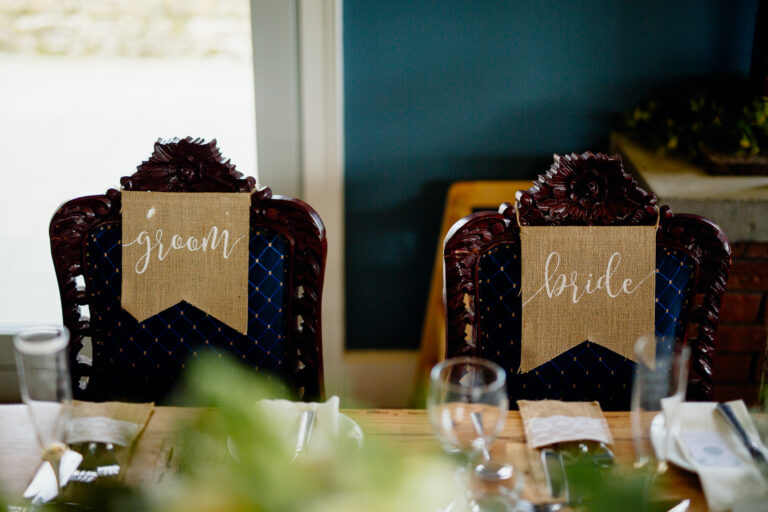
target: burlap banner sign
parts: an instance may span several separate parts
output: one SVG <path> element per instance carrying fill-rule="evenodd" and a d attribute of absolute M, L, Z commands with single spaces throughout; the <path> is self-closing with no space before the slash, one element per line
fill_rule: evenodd
<path fill-rule="evenodd" d="M 609 227 L 575 226 L 551 226 L 537 227 L 521 226 L 522 317 L 521 372 L 529 371 L 587 340 L 603 346 L 634 361 L 633 344 L 641 336 L 654 333 L 656 228 L 651 226 Z"/>
<path fill-rule="evenodd" d="M 246 333 L 248 321 L 248 278 L 250 193 L 175 193 L 122 191 L 122 307 L 140 322 L 183 300 L 206 312 L 240 332 Z"/>

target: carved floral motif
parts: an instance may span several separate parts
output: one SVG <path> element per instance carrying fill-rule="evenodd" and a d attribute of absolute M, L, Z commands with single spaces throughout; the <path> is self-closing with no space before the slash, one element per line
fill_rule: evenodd
<path fill-rule="evenodd" d="M 618 155 L 611 156 L 587 152 L 581 155 L 574 154 L 562 156 L 556 155 L 550 170 L 539 177 L 533 188 L 522 193 L 519 200 L 519 207 L 522 225 L 620 225 L 655 223 L 656 215 L 656 197 L 637 187 L 636 181 L 623 170 L 621 159 Z"/>
<path fill-rule="evenodd" d="M 712 399 L 712 360 L 720 307 L 730 267 L 730 246 L 723 231 L 710 221 L 697 215 L 673 214 L 667 206 L 657 209 L 655 196 L 639 188 L 635 180 L 623 171 L 620 156 L 586 153 L 580 155 L 557 156 L 550 170 L 539 178 L 529 190 L 518 193 L 517 211 L 510 203 L 504 203 L 497 212 L 478 212 L 455 223 L 444 247 L 446 326 L 446 357 L 462 355 L 480 355 L 479 337 L 483 335 L 475 312 L 479 305 L 477 268 L 481 256 L 500 244 L 520 245 L 518 222 L 523 225 L 654 225 L 658 222 L 657 247 L 678 250 L 689 256 L 694 267 L 692 292 L 704 296 L 701 304 L 684 313 L 680 319 L 684 325 L 692 324 L 694 336 L 680 340 L 690 344 L 692 349 L 688 396 L 697 400 Z"/>

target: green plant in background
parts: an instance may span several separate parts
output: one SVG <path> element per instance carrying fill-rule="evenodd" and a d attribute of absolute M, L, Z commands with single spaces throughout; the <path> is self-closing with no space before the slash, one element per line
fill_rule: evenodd
<path fill-rule="evenodd" d="M 744 158 L 768 155 L 768 97 L 754 90 L 754 86 L 745 78 L 734 76 L 720 76 L 697 81 L 691 85 L 678 87 L 645 101 L 623 115 L 622 129 L 633 139 L 650 148 L 665 154 L 677 155 L 698 161 L 709 152 Z"/>

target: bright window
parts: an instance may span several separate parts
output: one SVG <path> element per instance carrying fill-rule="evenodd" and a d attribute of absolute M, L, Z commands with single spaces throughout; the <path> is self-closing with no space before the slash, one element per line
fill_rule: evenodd
<path fill-rule="evenodd" d="M 56 0 L 22 1 L 0 0 L 0 155 L 0 288 L 0 331 L 10 331 L 22 325 L 61 321 L 60 302 L 50 254 L 47 225 L 60 203 L 75 197 L 104 193 L 110 187 L 118 188 L 120 177 L 134 173 L 136 166 L 150 155 L 157 138 L 192 136 L 217 139 L 221 150 L 243 173 L 256 176 L 256 140 L 249 0 L 91 0 L 84 2 Z"/>

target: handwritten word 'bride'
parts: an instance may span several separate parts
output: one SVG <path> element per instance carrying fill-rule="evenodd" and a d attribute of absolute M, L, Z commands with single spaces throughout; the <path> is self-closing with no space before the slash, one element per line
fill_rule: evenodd
<path fill-rule="evenodd" d="M 592 280 L 593 274 L 589 274 L 584 286 L 580 288 L 578 282 L 580 277 L 577 270 L 572 271 L 568 279 L 565 273 L 556 274 L 560 261 L 560 254 L 556 251 L 550 253 L 545 263 L 544 284 L 530 297 L 523 304 L 524 306 L 544 290 L 548 298 L 557 297 L 565 293 L 571 293 L 571 301 L 575 304 L 579 302 L 585 293 L 591 295 L 600 290 L 604 290 L 610 298 L 615 298 L 622 293 L 629 295 L 633 294 L 644 282 L 656 273 L 655 270 L 633 285 L 633 279 L 624 279 L 618 289 L 613 289 L 611 280 L 621 261 L 621 253 L 615 252 L 609 258 L 605 274 L 600 276 L 595 284 Z"/>
<path fill-rule="evenodd" d="M 246 235 L 241 236 L 234 241 L 230 247 L 229 242 L 229 232 L 225 229 L 220 232 L 216 226 L 212 226 L 207 236 L 200 239 L 190 235 L 186 240 L 181 236 L 175 233 L 171 238 L 170 243 L 167 247 L 162 243 L 163 231 L 159 228 L 155 233 L 154 244 L 147 230 L 140 232 L 136 239 L 123 246 L 130 246 L 137 244 L 145 246 L 145 252 L 137 261 L 135 267 L 136 273 L 141 274 L 145 272 L 152 256 L 152 251 L 157 249 L 157 261 L 163 261 L 171 250 L 181 250 L 185 249 L 191 252 L 206 251 L 210 247 L 211 251 L 215 251 L 223 240 L 222 254 L 224 258 L 228 259 L 235 247 Z"/>

